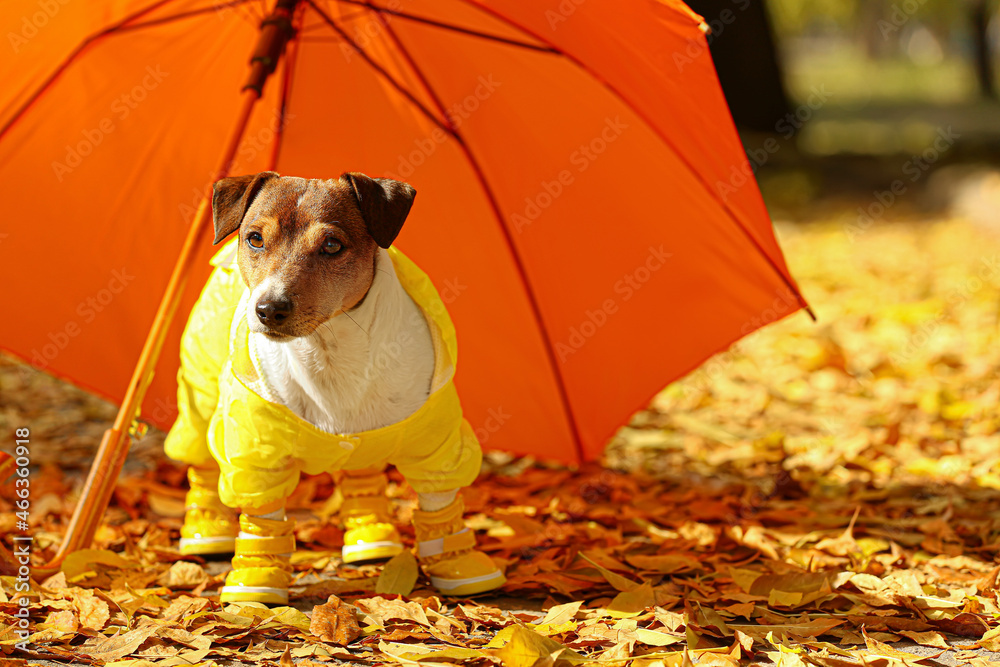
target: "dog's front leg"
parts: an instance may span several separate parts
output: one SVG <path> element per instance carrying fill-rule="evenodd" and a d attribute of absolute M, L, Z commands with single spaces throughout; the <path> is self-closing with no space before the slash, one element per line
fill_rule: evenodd
<path fill-rule="evenodd" d="M 414 512 L 413 521 L 420 563 L 435 588 L 443 594 L 453 596 L 466 596 L 493 590 L 503 585 L 506 581 L 502 572 L 486 554 L 476 549 L 476 535 L 464 524 L 464 501 L 456 488 L 449 491 L 419 494 L 420 508 Z"/>
<path fill-rule="evenodd" d="M 291 554 L 295 551 L 294 521 L 286 517 L 283 499 L 258 508 L 242 508 L 240 518 L 240 532 L 236 541 L 233 568 L 228 575 L 220 595 L 220 602 L 288 604 L 288 590 L 292 580 Z"/>
<path fill-rule="evenodd" d="M 218 491 L 220 471 L 218 466 L 212 459 L 198 465 L 190 465 L 187 472 L 190 488 L 186 495 L 184 524 L 181 529 L 181 537 L 179 547 L 180 553 L 186 555 L 206 555 L 229 554 L 234 552 L 236 538 L 239 531 L 237 513 L 222 502 Z"/>
<path fill-rule="evenodd" d="M 389 559 L 403 551 L 402 540 L 393 522 L 390 503 L 386 495 L 388 481 L 383 469 L 378 468 L 345 471 L 339 482 L 343 503 L 340 510 L 341 522 L 345 531 L 342 558 L 345 563 L 353 563 Z"/>

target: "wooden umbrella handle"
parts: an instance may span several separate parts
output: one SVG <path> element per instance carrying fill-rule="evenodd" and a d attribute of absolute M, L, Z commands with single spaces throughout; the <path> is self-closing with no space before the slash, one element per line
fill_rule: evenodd
<path fill-rule="evenodd" d="M 64 538 L 55 556 L 46 564 L 33 568 L 32 577 L 40 580 L 58 571 L 67 555 L 91 543 L 110 500 L 131 445 L 130 429 L 136 418 L 143 399 L 153 377 L 153 372 L 171 323 L 179 305 L 199 248 L 211 239 L 211 191 L 209 187 L 196 213 L 146 339 L 113 426 L 105 432 Z M 298 0 L 277 0 L 274 10 L 262 23 L 260 35 L 250 62 L 250 77 L 242 92 L 243 100 L 240 112 L 223 153 L 213 181 L 223 178 L 228 175 L 256 102 L 260 99 L 265 79 L 276 69 L 277 61 L 294 32 L 291 21 Z"/>
<path fill-rule="evenodd" d="M 187 276 L 197 255 L 196 249 L 209 238 L 208 210 L 207 199 L 203 199 L 187 235 L 182 250 L 160 303 L 113 426 L 105 432 L 63 540 L 55 556 L 48 563 L 32 569 L 32 576 L 38 581 L 58 571 L 67 555 L 90 544 L 108 505 L 131 445 L 129 431 L 153 376 L 154 369 L 172 320 L 183 294 Z M 241 136 L 250 112 L 259 96 L 254 89 L 246 89 L 243 113 L 236 129 Z"/>

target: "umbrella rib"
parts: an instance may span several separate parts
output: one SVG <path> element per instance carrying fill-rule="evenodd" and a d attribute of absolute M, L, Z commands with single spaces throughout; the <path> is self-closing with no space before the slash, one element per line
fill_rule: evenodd
<path fill-rule="evenodd" d="M 714 195 L 710 185 L 690 161 L 644 113 L 632 105 L 626 96 L 608 81 L 572 55 L 560 49 L 542 36 L 504 16 L 495 10 L 485 6 L 480 0 L 460 0 L 466 4 L 471 5 L 533 38 L 549 46 L 555 52 L 565 57 L 596 80 L 640 118 L 674 153 L 695 177 L 702 187 L 710 193 L 749 241 L 796 297 L 813 321 L 817 319 L 812 309 L 790 277 L 782 271 L 774 260 L 764 249 L 755 237 L 725 201 Z"/>
<path fill-rule="evenodd" d="M 457 128 L 452 127 L 452 131 L 462 151 L 476 176 L 502 231 L 509 251 L 513 259 L 537 326 L 542 334 L 543 345 L 557 386 L 565 416 L 569 424 L 577 455 L 580 461 L 586 460 L 582 440 L 564 379 L 560 371 L 552 341 L 526 269 L 502 214 L 495 194 L 489 184 L 479 162 Z M 378 14 L 383 27 L 417 76 L 442 115 L 451 123 L 440 98 L 408 50 L 382 15 Z M 371 9 L 377 9 L 373 4 Z"/>
<path fill-rule="evenodd" d="M 230 1 L 195 10 L 193 10 L 159 18 L 144 22 L 121 27 L 115 31 L 122 32 L 140 29 L 156 25 L 163 24 L 212 12 L 217 12 L 225 9 L 252 2 L 254 0 L 230 0 Z"/>
<path fill-rule="evenodd" d="M 55 82 L 81 54 L 91 44 L 121 28 L 131 21 L 172 2 L 177 0 L 158 0 L 148 6 L 124 17 L 118 22 L 94 33 L 85 38 L 59 65 L 52 73 L 17 110 L 10 119 L 0 130 L 0 140 L 4 137 L 7 133 L 24 114 Z"/>
<path fill-rule="evenodd" d="M 283 144 L 285 130 L 287 106 L 291 93 L 300 42 L 294 39 L 289 42 L 283 61 L 283 68 L 282 85 L 278 110 L 278 123 L 275 129 L 275 136 L 268 170 L 275 171 Z M 299 30 L 304 19 L 304 12 L 298 14 L 298 25 L 295 32 Z"/>
<path fill-rule="evenodd" d="M 499 36 L 423 17 L 367 2 L 363 0 L 336 0 L 339 2 L 367 7 L 376 11 L 412 21 L 468 35 L 519 47 L 548 53 L 559 54 L 558 50 L 550 46 L 543 46 Z"/>
<path fill-rule="evenodd" d="M 461 139 L 452 127 L 443 123 L 422 103 L 408 90 L 371 57 L 367 52 L 355 43 L 337 23 L 312 0 L 305 0 L 336 33 L 349 45 L 377 72 L 381 75 L 402 95 L 433 123 L 461 144 Z"/>

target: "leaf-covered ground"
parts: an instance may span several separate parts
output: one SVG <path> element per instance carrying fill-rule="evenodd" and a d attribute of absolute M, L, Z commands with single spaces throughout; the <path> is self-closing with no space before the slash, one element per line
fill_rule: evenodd
<path fill-rule="evenodd" d="M 402 557 L 386 569 L 343 567 L 338 556 L 342 534 L 326 520 L 338 507 L 329 477 L 309 478 L 292 499 L 299 543 L 293 607 L 265 610 L 218 605 L 217 592 L 227 564 L 180 557 L 175 548 L 183 500 L 183 471 L 158 461 L 156 436 L 139 448 L 92 551 L 78 553 L 31 595 L 31 654 L 15 651 L 14 578 L 1 579 L 0 666 L 41 659 L 76 663 L 231 664 L 397 663 L 525 666 L 597 662 L 610 665 L 735 665 L 752 661 L 839 667 L 911 662 L 986 665 L 1000 647 L 1000 344 L 1000 237 L 959 220 L 854 227 L 846 220 L 781 229 L 789 262 L 820 319 L 815 325 L 802 313 L 767 327 L 664 391 L 618 435 L 601 466 L 573 470 L 495 456 L 465 501 L 484 548 L 505 567 L 509 581 L 500 596 L 469 600 L 437 599 L 422 578 L 405 597 L 376 591 L 406 590 L 415 563 Z M 62 473 L 85 463 L 112 408 L 4 358 L 0 360 L 0 429 L 30 424 L 39 469 L 33 474 L 31 519 L 37 560 L 52 552 L 73 505 L 75 479 Z M 16 530 L 9 483 L 0 502 L 0 531 L 9 547 Z M 403 527 L 413 507 L 413 493 L 398 484 L 392 488 Z"/>

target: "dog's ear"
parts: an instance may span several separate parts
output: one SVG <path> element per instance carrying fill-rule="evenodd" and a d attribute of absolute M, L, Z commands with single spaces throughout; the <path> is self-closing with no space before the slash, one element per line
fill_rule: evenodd
<path fill-rule="evenodd" d="M 341 176 L 341 180 L 346 181 L 351 187 L 355 195 L 360 210 L 369 232 L 380 248 L 388 248 L 397 236 L 409 212 L 417 192 L 410 184 L 386 178 L 373 179 L 361 173 L 346 173 Z"/>
<path fill-rule="evenodd" d="M 213 187 L 213 193 L 212 204 L 215 233 L 214 246 L 218 244 L 239 228 L 246 213 L 261 188 L 270 178 L 279 176 L 274 172 L 267 171 L 258 174 L 224 178 L 216 182 Z"/>

